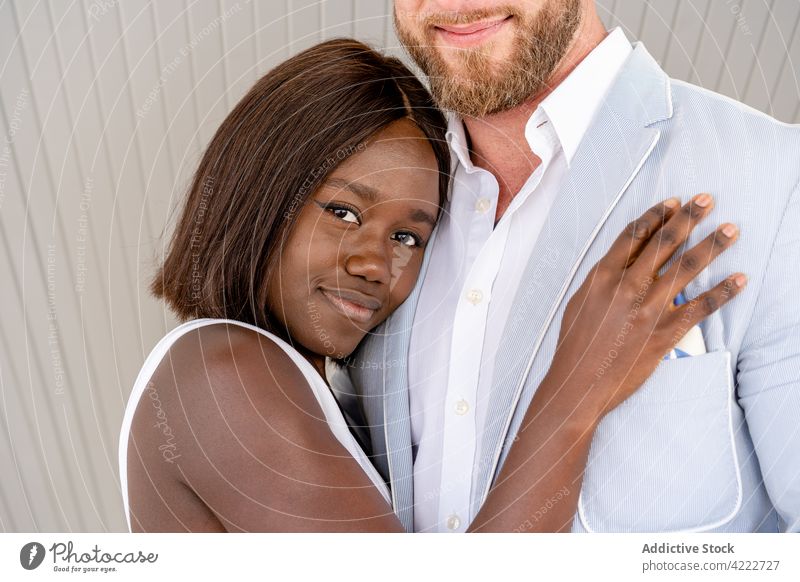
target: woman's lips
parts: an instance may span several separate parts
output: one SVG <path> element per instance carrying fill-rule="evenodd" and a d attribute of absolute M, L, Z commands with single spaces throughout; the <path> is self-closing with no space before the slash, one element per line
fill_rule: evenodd
<path fill-rule="evenodd" d="M 462 48 L 476 45 L 498 32 L 511 18 L 511 16 L 488 21 L 483 21 L 466 25 L 459 26 L 455 25 L 439 25 L 435 27 L 437 34 L 449 45 L 456 46 Z"/>
<path fill-rule="evenodd" d="M 380 303 L 374 300 L 351 297 L 347 298 L 349 294 L 342 292 L 337 292 L 320 289 L 323 295 L 335 309 L 350 319 L 362 323 L 368 323 L 380 308 Z"/>

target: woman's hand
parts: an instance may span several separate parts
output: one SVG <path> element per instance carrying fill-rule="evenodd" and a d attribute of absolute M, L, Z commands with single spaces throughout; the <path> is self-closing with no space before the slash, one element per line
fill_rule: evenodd
<path fill-rule="evenodd" d="M 698 297 L 680 306 L 673 305 L 676 295 L 721 253 L 734 244 L 739 231 L 733 224 L 723 224 L 697 245 L 680 256 L 662 276 L 657 275 L 663 266 L 713 208 L 711 195 L 701 194 L 681 208 L 678 199 L 670 199 L 656 206 L 627 226 L 604 257 L 593 268 L 582 285 L 568 303 L 562 322 L 557 349 L 548 375 L 561 395 L 555 394 L 556 398 L 566 397 L 578 407 L 586 419 L 597 421 L 631 395 L 652 373 L 663 358 L 691 328 L 733 298 L 746 285 L 746 277 L 741 273 L 734 274 Z"/>
<path fill-rule="evenodd" d="M 557 348 L 550 369 L 539 386 L 497 479 L 468 531 L 570 531 L 593 435 L 602 418 L 643 384 L 663 358 L 693 326 L 733 298 L 747 282 L 743 274 L 735 274 L 693 300 L 679 307 L 672 304 L 677 294 L 714 259 L 735 242 L 739 232 L 734 225 L 726 224 L 684 254 L 660 277 L 659 271 L 711 209 L 714 201 L 707 195 L 700 195 L 681 208 L 676 198 L 655 206 L 625 229 L 605 256 L 600 260 L 568 303 L 562 321 Z M 541 518 L 543 502 L 557 497 L 559 501 Z"/>

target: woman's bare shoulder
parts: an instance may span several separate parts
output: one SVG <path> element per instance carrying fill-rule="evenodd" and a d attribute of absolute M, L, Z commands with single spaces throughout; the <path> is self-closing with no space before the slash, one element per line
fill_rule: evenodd
<path fill-rule="evenodd" d="M 144 443 L 144 462 L 138 467 L 134 458 L 130 480 L 132 514 L 143 511 L 142 529 L 148 531 L 173 531 L 178 528 L 171 515 L 180 516 L 182 527 L 194 531 L 362 531 L 366 530 L 393 531 L 400 529 L 388 505 L 355 460 L 334 436 L 304 375 L 279 345 L 269 338 L 241 327 L 213 325 L 186 334 L 173 344 L 152 379 L 151 386 L 170 436 L 170 461 L 164 462 L 164 433 L 154 430 L 151 403 L 144 396 L 132 432 L 138 444 Z"/>
<path fill-rule="evenodd" d="M 319 407 L 305 377 L 292 359 L 276 341 L 256 331 L 234 324 L 219 323 L 201 327 L 184 334 L 170 348 L 153 375 L 151 382 L 157 389 L 166 390 L 173 399 L 167 404 L 181 412 L 192 431 L 208 431 L 219 422 L 230 428 L 244 429 L 254 423 L 262 430 L 264 422 L 288 424 L 301 412 L 321 415 Z M 204 419 L 209 425 L 192 424 L 192 419 Z"/>
<path fill-rule="evenodd" d="M 270 502 L 270 478 L 275 474 L 262 468 L 269 465 L 281 466 L 288 442 L 308 446 L 309 432 L 322 434 L 318 420 L 322 414 L 303 374 L 280 346 L 268 337 L 240 326 L 214 324 L 187 332 L 172 344 L 151 378 L 138 403 L 132 423 L 128 448 L 128 491 L 134 529 L 141 531 L 207 531 L 236 529 L 232 515 L 240 512 L 238 491 L 252 489 L 250 497 L 264 503 Z M 255 490 L 255 482 L 260 482 L 261 489 Z"/>
<path fill-rule="evenodd" d="M 305 381 L 302 374 L 290 357 L 274 340 L 259 332 L 239 325 L 221 322 L 200 327 L 185 333 L 172 344 L 154 376 L 160 375 L 166 371 L 178 382 L 206 383 L 211 379 L 219 386 L 237 386 L 255 379 L 267 389 L 271 383 L 280 383 Z"/>

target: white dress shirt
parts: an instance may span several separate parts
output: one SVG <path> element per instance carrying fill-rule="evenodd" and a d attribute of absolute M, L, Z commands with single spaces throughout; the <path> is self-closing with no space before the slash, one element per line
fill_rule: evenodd
<path fill-rule="evenodd" d="M 464 532 L 474 517 L 469 511 L 474 458 L 481 443 L 496 351 L 522 274 L 565 175 L 591 120 L 631 50 L 631 45 L 619 27 L 610 33 L 536 109 L 526 124 L 525 137 L 531 149 L 541 160 L 495 227 L 494 222 L 500 186 L 491 172 L 472 165 L 462 120 L 451 113 L 446 138 L 457 160 L 452 191 L 434 242 L 415 317 L 409 356 L 410 409 L 414 455 L 414 518 L 416 531 Z"/>

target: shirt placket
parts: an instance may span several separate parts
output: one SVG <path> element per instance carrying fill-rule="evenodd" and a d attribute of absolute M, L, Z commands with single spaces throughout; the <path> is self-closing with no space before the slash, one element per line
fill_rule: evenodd
<path fill-rule="evenodd" d="M 445 403 L 445 419 L 443 437 L 442 486 L 453 492 L 444 504 L 440 504 L 438 519 L 441 532 L 464 532 L 473 518 L 470 511 L 472 471 L 479 430 L 476 413 L 478 409 L 481 364 L 493 285 L 501 266 L 513 214 L 538 185 L 553 155 L 557 140 L 543 113 L 538 125 L 527 136 L 532 149 L 541 158 L 541 164 L 493 230 L 494 212 L 488 213 L 496 208 L 497 196 L 497 182 L 491 174 L 481 170 L 481 187 L 474 201 L 475 221 L 482 215 L 488 222 L 478 223 L 489 231 L 481 236 L 471 233 L 469 245 L 477 245 L 470 256 L 475 258 L 462 287 L 457 306 L 451 338 L 450 363 Z"/>
<path fill-rule="evenodd" d="M 475 406 L 483 345 L 492 286 L 498 270 L 508 230 L 507 224 L 493 228 L 497 196 L 497 182 L 491 174 L 481 170 L 478 190 L 463 210 L 472 214 L 473 226 L 470 230 L 470 244 L 474 245 L 470 258 L 474 258 L 460 291 L 451 338 L 451 358 L 445 400 L 442 466 L 442 486 L 453 492 L 439 508 L 440 531 L 460 532 L 465 530 L 471 520 L 469 512 L 471 490 L 470 486 L 476 439 Z"/>

